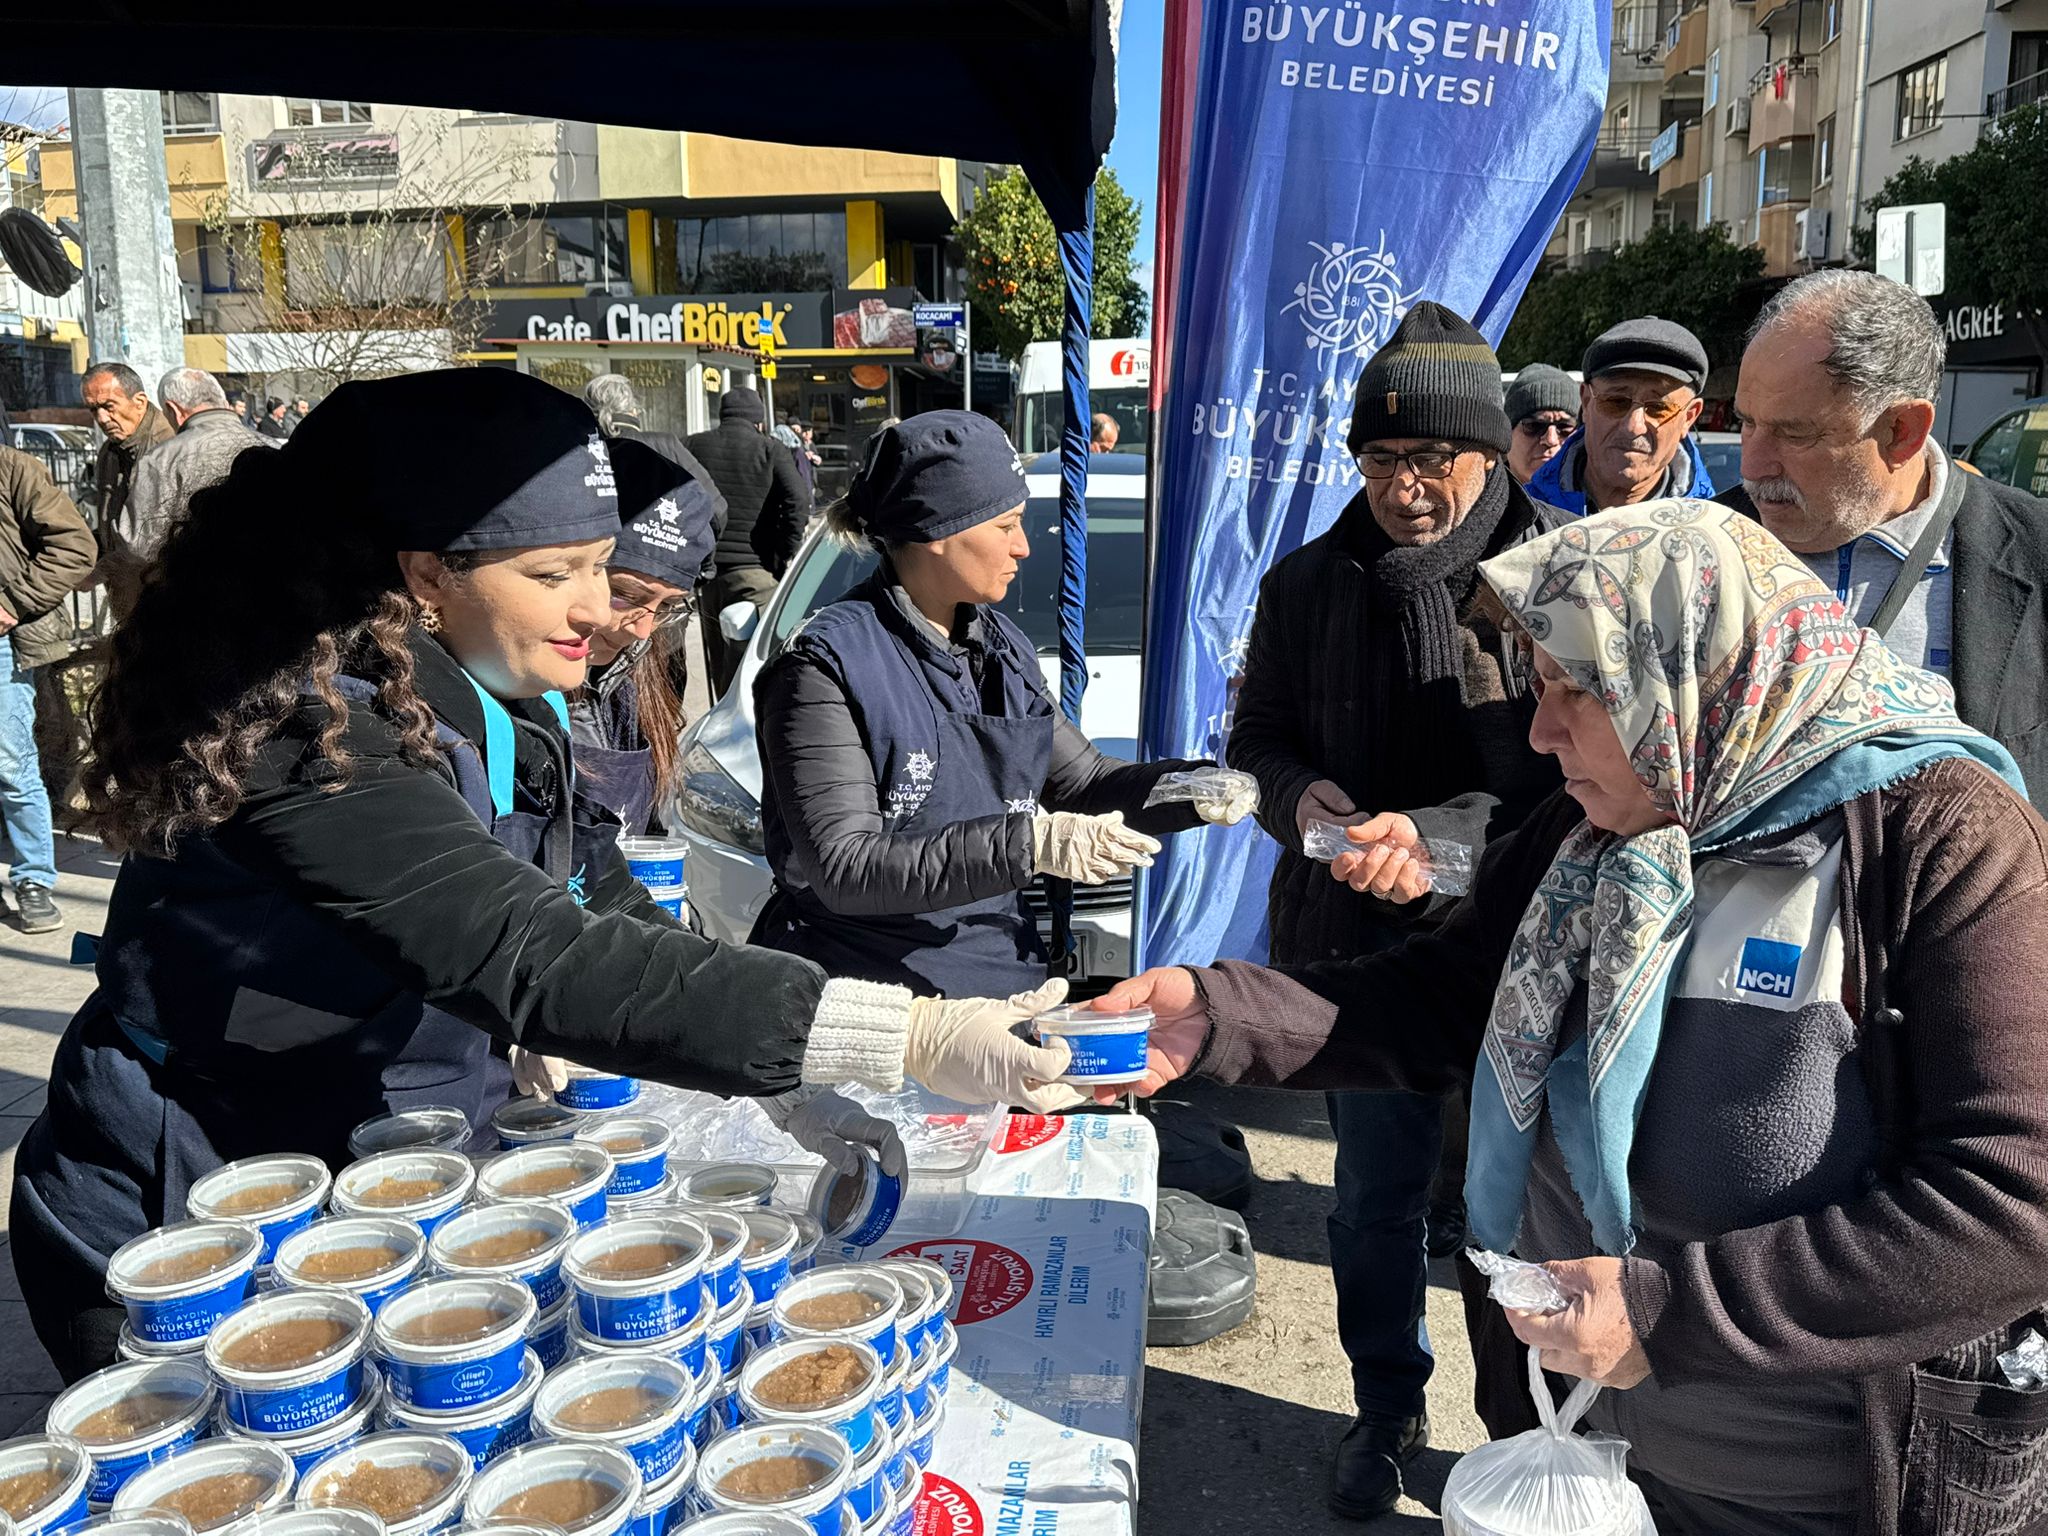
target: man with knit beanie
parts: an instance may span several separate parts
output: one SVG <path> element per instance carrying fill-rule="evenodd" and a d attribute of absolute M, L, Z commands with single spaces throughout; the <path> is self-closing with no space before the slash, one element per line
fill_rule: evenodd
<path fill-rule="evenodd" d="M 1554 456 L 1578 425 L 1580 386 L 1566 371 L 1540 363 L 1521 368 L 1507 388 L 1504 406 L 1514 434 L 1508 454 L 1508 467 L 1517 483 L 1526 486 L 1541 466 Z"/>
<path fill-rule="evenodd" d="M 1228 749 L 1229 763 L 1259 779 L 1261 824 L 1284 847 L 1269 892 L 1270 961 L 1282 966 L 1350 958 L 1398 944 L 1414 930 L 1438 923 L 1452 900 L 1426 893 L 1416 858 L 1393 859 L 1390 848 L 1415 849 L 1419 839 L 1464 844 L 1476 855 L 1558 786 L 1556 766 L 1527 745 L 1533 703 L 1515 649 L 1477 602 L 1477 562 L 1560 524 L 1528 499 L 1504 462 L 1512 441 L 1497 359 L 1480 334 L 1454 311 L 1428 301 L 1416 303 L 1359 377 L 1348 440 L 1362 485 L 1329 531 L 1278 562 L 1264 579 Z M 1357 1418 L 1336 1449 L 1331 1508 L 1341 1516 L 1365 1519 L 1392 1508 L 1402 1493 L 1401 1464 L 1426 1444 L 1425 1388 L 1433 1365 L 1422 1323 L 1426 1285 L 1425 1224 L 1442 1141 L 1443 1099 L 1424 1095 L 1344 1093 L 1328 1096 L 1337 1145 L 1336 1208 L 1328 1221 L 1341 1341 L 1352 1366 Z M 1361 849 L 1325 866 L 1303 856 L 1302 833 L 1315 820 L 1347 824 Z M 1467 1319 L 1489 1316 L 1481 1292 Z"/>

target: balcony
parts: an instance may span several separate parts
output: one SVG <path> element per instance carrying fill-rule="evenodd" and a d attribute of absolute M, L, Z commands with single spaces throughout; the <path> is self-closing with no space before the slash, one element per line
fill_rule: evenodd
<path fill-rule="evenodd" d="M 1662 197 L 1699 182 L 1704 168 L 1704 136 L 1698 121 L 1674 125 L 1678 129 L 1677 150 L 1657 170 L 1657 196 Z"/>
<path fill-rule="evenodd" d="M 2048 70 L 2044 70 L 2011 82 L 2004 87 L 1987 95 L 1985 120 L 1988 124 L 2014 111 L 2048 100 Z"/>
<path fill-rule="evenodd" d="M 1574 195 L 1581 195 L 1591 191 L 1648 188 L 1653 182 L 1649 167 L 1650 155 L 1658 135 L 1651 131 L 1622 130 L 1602 133 L 1596 141 L 1595 155 L 1588 164 Z"/>
<path fill-rule="evenodd" d="M 1683 75 L 1704 70 L 1707 53 L 1707 7 L 1698 5 L 1670 22 L 1666 30 L 1662 63 L 1663 80 L 1668 84 Z"/>
<path fill-rule="evenodd" d="M 1797 200 L 1790 199 L 1765 204 L 1755 220 L 1756 234 L 1753 243 L 1763 251 L 1766 277 L 1778 278 L 1798 275 L 1806 269 L 1800 246 L 1801 222 L 1798 215 L 1808 207 L 1804 198 Z"/>
<path fill-rule="evenodd" d="M 1815 131 L 1815 104 L 1817 96 L 1817 66 L 1796 57 L 1766 64 L 1752 76 L 1749 84 L 1750 114 L 1748 145 L 1750 153 L 1793 139 L 1812 138 Z"/>
<path fill-rule="evenodd" d="M 1612 15 L 1609 87 L 1653 83 L 1662 78 L 1659 62 L 1665 34 L 1659 15 L 1669 13 L 1669 5 L 1628 3 L 1615 5 Z"/>

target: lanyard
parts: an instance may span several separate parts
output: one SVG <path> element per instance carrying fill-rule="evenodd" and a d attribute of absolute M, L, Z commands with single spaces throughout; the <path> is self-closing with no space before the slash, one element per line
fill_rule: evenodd
<path fill-rule="evenodd" d="M 470 683 L 482 708 L 485 728 L 484 761 L 495 815 L 502 818 L 513 810 L 514 726 L 510 713 L 465 670 L 463 675 Z M 559 692 L 549 691 L 542 696 L 552 708 L 566 736 L 570 728 L 565 699 Z"/>

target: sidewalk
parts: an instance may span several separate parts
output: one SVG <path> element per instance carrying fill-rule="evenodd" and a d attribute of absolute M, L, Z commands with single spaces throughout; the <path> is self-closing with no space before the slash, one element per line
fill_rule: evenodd
<path fill-rule="evenodd" d="M 19 931 L 10 906 L 0 921 L 0 1218 L 4 1218 L 12 1194 L 15 1148 L 43 1106 L 50 1063 L 56 1044 L 76 1007 L 93 989 L 91 968 L 69 964 L 74 934 L 101 932 L 116 863 L 96 842 L 60 835 L 58 899 L 66 924 L 55 932 L 30 936 Z M 62 1381 L 33 1336 L 9 1252 L 0 1267 L 0 1335 L 13 1343 L 0 1352 L 0 1439 L 34 1429 Z"/>

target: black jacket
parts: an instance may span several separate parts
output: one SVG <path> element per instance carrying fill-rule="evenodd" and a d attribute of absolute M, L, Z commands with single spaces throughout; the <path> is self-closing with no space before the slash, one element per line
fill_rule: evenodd
<path fill-rule="evenodd" d="M 1477 855 L 1492 839 L 1510 830 L 1561 781 L 1554 761 L 1527 747 L 1532 708 L 1501 633 L 1468 603 L 1460 621 L 1498 658 L 1509 696 L 1467 709 L 1476 770 L 1470 783 L 1425 782 L 1405 766 L 1401 743 L 1372 740 L 1363 693 L 1368 672 L 1361 643 L 1374 584 L 1357 551 L 1362 520 L 1369 524 L 1371 511 L 1363 488 L 1329 531 L 1278 561 L 1264 578 L 1227 747 L 1228 762 L 1260 781 L 1260 825 L 1282 845 L 1269 894 L 1270 955 L 1274 964 L 1300 964 L 1370 952 L 1395 941 L 1417 922 L 1439 918 L 1452 902 L 1447 896 L 1398 906 L 1351 890 L 1302 853 L 1294 809 L 1310 783 L 1324 778 L 1342 787 L 1362 812 L 1399 811 L 1408 814 L 1424 837 L 1464 843 Z M 1564 516 L 1536 503 L 1510 481 L 1508 506 L 1486 553 L 1497 553 L 1561 524 Z"/>
<path fill-rule="evenodd" d="M 842 679 L 798 651 L 786 650 L 764 668 L 755 683 L 755 706 L 764 776 L 763 817 L 781 825 L 805 884 L 833 911 L 855 917 L 937 911 L 1023 890 L 1036 879 L 1032 814 L 1013 812 L 953 823 L 926 835 L 889 832 L 880 812 L 881 796 L 857 712 Z M 1045 787 L 1038 797 L 1042 810 L 1099 815 L 1121 810 L 1132 827 L 1156 836 L 1192 828 L 1199 822 L 1186 804 L 1140 809 L 1158 777 L 1195 764 L 1173 760 L 1132 764 L 1103 755 L 1065 716 L 1057 716 Z M 938 646 L 941 640 L 923 619 L 910 613 L 902 588 L 892 588 L 891 626 L 915 644 Z M 971 630 L 952 650 L 976 665 Z"/>
<path fill-rule="evenodd" d="M 707 486 L 712 500 L 712 527 L 715 538 L 724 532 L 728 517 L 728 502 L 707 468 L 675 434 L 663 431 L 646 431 L 628 421 L 620 420 L 615 423 L 614 436 L 636 438 L 681 468 L 695 480 Z"/>
<path fill-rule="evenodd" d="M 2048 797 L 2048 501 L 1952 466 L 1950 472 L 1965 475 L 1965 490 L 1951 535 L 1952 626 L 1950 670 L 1960 716 L 1968 724 L 1999 741 L 2014 756 L 2036 805 Z M 1738 485 L 1716 499 L 1754 517 L 1750 497 Z"/>
<path fill-rule="evenodd" d="M 718 572 L 756 566 L 780 577 L 801 543 L 810 510 L 810 500 L 787 449 L 755 427 L 734 421 L 692 436 L 687 443 L 728 503 L 727 519 L 715 546 L 714 559 Z"/>

